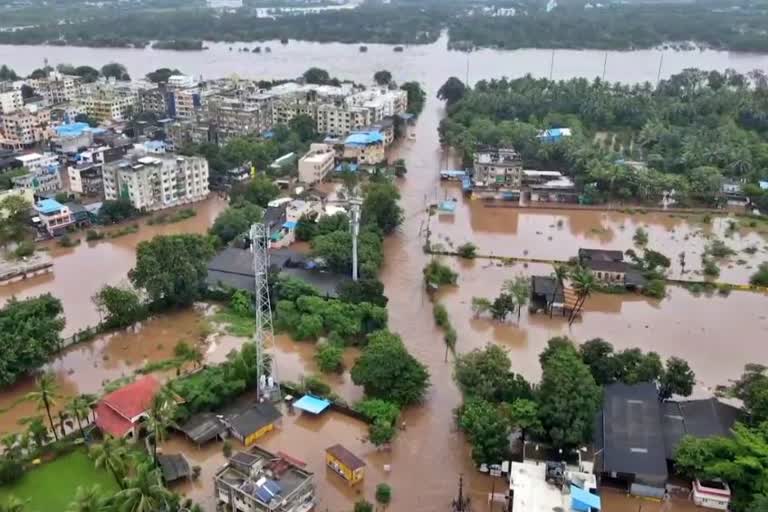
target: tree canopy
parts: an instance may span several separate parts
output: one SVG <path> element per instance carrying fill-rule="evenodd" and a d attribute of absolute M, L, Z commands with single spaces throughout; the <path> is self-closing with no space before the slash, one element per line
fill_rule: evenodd
<path fill-rule="evenodd" d="M 263 209 L 252 203 L 245 201 L 241 201 L 228 207 L 217 216 L 212 227 L 210 229 L 210 233 L 216 236 L 223 244 L 227 244 L 234 240 L 239 236 L 248 232 L 252 224 L 261 220 L 263 216 Z"/>
<path fill-rule="evenodd" d="M 146 75 L 146 79 L 154 83 L 167 83 L 170 76 L 179 75 L 183 74 L 177 69 L 172 69 L 163 67 L 165 68 L 159 68 L 154 71 L 147 73 Z"/>
<path fill-rule="evenodd" d="M 385 235 L 391 233 L 399 226 L 403 219 L 403 212 L 401 208 L 398 204 L 400 198 L 400 194 L 394 183 L 385 180 L 385 182 L 370 183 L 366 189 L 362 207 L 361 215 L 362 223 L 375 226 L 382 231 Z"/>
<path fill-rule="evenodd" d="M 376 84 L 381 85 L 388 85 L 392 80 L 392 75 L 389 71 L 385 70 L 381 70 L 374 73 L 373 79 Z"/>
<path fill-rule="evenodd" d="M 130 76 L 127 71 L 124 65 L 117 63 L 113 62 L 102 66 L 101 71 L 101 75 L 107 78 L 113 78 L 120 81 L 130 81 Z"/>

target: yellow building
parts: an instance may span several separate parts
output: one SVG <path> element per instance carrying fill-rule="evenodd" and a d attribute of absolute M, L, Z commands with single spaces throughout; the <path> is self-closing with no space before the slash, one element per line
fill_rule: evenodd
<path fill-rule="evenodd" d="M 276 424 L 281 417 L 280 411 L 270 402 L 264 402 L 251 405 L 244 409 L 230 414 L 225 414 L 223 420 L 234 437 L 246 446 L 250 446 L 263 436 L 275 429 Z"/>
<path fill-rule="evenodd" d="M 326 464 L 350 484 L 353 485 L 363 480 L 365 472 L 366 463 L 356 456 L 340 444 L 337 444 L 326 449 Z"/>

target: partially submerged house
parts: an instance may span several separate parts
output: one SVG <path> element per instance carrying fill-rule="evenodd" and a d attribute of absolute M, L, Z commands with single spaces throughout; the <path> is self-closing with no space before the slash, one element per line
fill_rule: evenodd
<path fill-rule="evenodd" d="M 340 444 L 336 444 L 326 449 L 326 465 L 339 475 L 351 485 L 355 484 L 363 480 L 365 473 L 365 469 L 366 463 Z"/>
<path fill-rule="evenodd" d="M 95 409 L 96 419 L 96 426 L 104 433 L 117 438 L 124 438 L 132 440 L 137 439 L 148 416 L 148 412 L 156 395 L 163 385 L 153 376 L 147 375 L 106 395 L 100 399 Z"/>
<path fill-rule="evenodd" d="M 578 252 L 578 261 L 581 266 L 591 271 L 598 281 L 611 285 L 622 285 L 629 289 L 640 289 L 645 287 L 647 283 L 641 272 L 634 267 L 628 262 L 624 261 L 624 255 L 622 251 L 615 250 L 593 249 L 580 248 Z"/>
<path fill-rule="evenodd" d="M 275 426 L 282 416 L 282 414 L 273 403 L 267 402 L 256 403 L 243 406 L 235 406 L 222 414 L 221 419 L 233 437 L 237 439 L 246 446 L 250 446 L 263 436 L 275 429 Z"/>
<path fill-rule="evenodd" d="M 626 485 L 629 492 L 640 496 L 663 497 L 669 474 L 669 464 L 673 462 L 675 451 L 684 435 L 699 437 L 727 436 L 740 414 L 739 410 L 715 399 L 678 401 L 659 401 L 657 386 L 653 383 L 647 382 L 631 385 L 616 383 L 604 387 L 603 409 L 597 416 L 595 432 L 595 446 L 599 454 L 595 470 L 604 479 L 610 479 Z"/>

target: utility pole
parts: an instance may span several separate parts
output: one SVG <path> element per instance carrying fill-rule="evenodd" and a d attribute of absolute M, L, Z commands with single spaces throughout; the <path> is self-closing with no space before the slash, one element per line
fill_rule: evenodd
<path fill-rule="evenodd" d="M 607 65 L 608 54 L 606 50 L 604 58 L 603 74 L 602 75 L 602 81 L 606 81 L 605 80 Z"/>
<path fill-rule="evenodd" d="M 254 307 L 255 319 L 254 342 L 257 350 L 257 401 L 261 401 L 263 395 L 272 400 L 280 400 L 280 388 L 277 376 L 277 366 L 275 357 L 269 357 L 268 365 L 265 361 L 265 352 L 269 346 L 274 344 L 274 335 L 268 278 L 269 264 L 269 233 L 267 228 L 262 222 L 251 225 L 250 233 L 251 249 L 253 257 L 255 303 Z"/>
<path fill-rule="evenodd" d="M 549 75 L 549 79 L 551 82 L 553 75 L 554 62 L 555 54 L 555 50 L 554 48 L 552 49 L 551 58 L 550 71 Z"/>
<path fill-rule="evenodd" d="M 467 50 L 466 68 L 465 85 L 468 89 L 469 85 L 469 76 L 470 56 L 471 50 Z"/>
<path fill-rule="evenodd" d="M 360 218 L 360 209 L 362 202 L 355 194 L 349 198 L 351 214 L 350 220 L 352 233 L 352 252 L 353 250 L 352 261 L 353 265 L 352 272 L 352 277 L 353 281 L 358 281 L 358 242 Z"/>
<path fill-rule="evenodd" d="M 469 497 L 463 497 L 463 475 L 460 475 L 459 483 L 458 496 L 452 503 L 452 512 L 470 512 L 470 501 Z"/>
<path fill-rule="evenodd" d="M 663 60 L 663 51 L 660 56 L 659 69 L 658 67 L 657 78 L 657 84 L 656 82 L 657 89 L 660 82 L 660 78 L 662 70 Z"/>

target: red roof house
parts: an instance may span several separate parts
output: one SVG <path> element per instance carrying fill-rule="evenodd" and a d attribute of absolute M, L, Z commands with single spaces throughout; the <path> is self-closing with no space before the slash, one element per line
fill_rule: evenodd
<path fill-rule="evenodd" d="M 139 435 L 138 428 L 142 420 L 146 418 L 148 409 L 150 409 L 153 399 L 162 386 L 160 382 L 152 376 L 148 375 L 104 396 L 96 406 L 96 425 L 105 433 L 117 437 L 135 438 Z"/>

